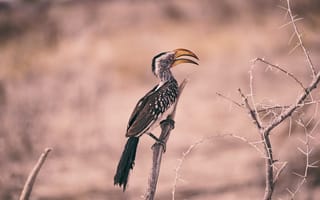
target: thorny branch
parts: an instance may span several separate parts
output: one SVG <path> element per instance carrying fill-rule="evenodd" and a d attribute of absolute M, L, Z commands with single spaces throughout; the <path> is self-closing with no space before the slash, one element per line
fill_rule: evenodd
<path fill-rule="evenodd" d="M 320 73 L 318 73 L 315 78 L 303 92 L 299 96 L 295 103 L 286 108 L 282 113 L 273 119 L 270 123 L 263 127 L 261 123 L 258 119 L 257 114 L 258 116 L 258 111 L 254 110 L 250 105 L 246 97 L 239 88 L 239 92 L 248 111 L 251 117 L 256 125 L 261 136 L 264 142 L 265 154 L 268 157 L 265 159 L 266 169 L 266 184 L 265 191 L 264 200 L 269 200 L 271 199 L 275 184 L 279 174 L 277 174 L 274 178 L 273 174 L 274 170 L 274 163 L 270 138 L 270 132 L 282 122 L 289 117 L 290 117 L 293 112 L 298 108 L 305 105 L 304 103 L 306 99 L 310 94 L 312 90 L 316 88 L 320 81 Z M 298 191 L 299 189 L 305 181 L 304 178 L 299 188 L 295 191 Z M 294 197 L 294 192 L 289 193 Z M 279 171 L 279 173 L 283 170 Z"/>
<path fill-rule="evenodd" d="M 309 54 L 305 47 L 303 42 L 302 39 L 302 35 L 298 29 L 295 22 L 298 20 L 293 16 L 290 4 L 290 0 L 287 0 L 287 11 L 289 15 L 292 26 L 294 30 L 294 32 L 298 40 L 298 46 L 300 46 L 303 51 L 308 63 L 308 65 L 310 68 L 312 72 L 313 77 L 315 78 L 317 73 L 314 66 Z"/>
<path fill-rule="evenodd" d="M 238 103 L 230 98 L 226 98 L 222 95 L 218 94 L 220 96 L 232 102 L 240 107 L 245 107 L 257 128 L 260 135 L 264 143 L 265 156 L 266 182 L 264 197 L 263 200 L 271 200 L 272 195 L 274 190 L 275 184 L 280 174 L 285 167 L 286 163 L 283 164 L 274 177 L 274 165 L 275 161 L 273 158 L 272 145 L 271 147 L 270 135 L 271 131 L 280 124 L 286 119 L 290 117 L 299 107 L 305 106 L 305 105 L 310 102 L 306 102 L 307 97 L 311 96 L 311 92 L 316 88 L 320 81 L 320 72 L 317 73 L 314 66 L 312 62 L 309 54 L 304 45 L 302 41 L 301 35 L 295 23 L 299 20 L 294 17 L 291 10 L 290 5 L 290 0 L 287 0 L 287 12 L 290 17 L 290 22 L 286 24 L 290 24 L 293 26 L 294 32 L 298 40 L 297 47 L 301 47 L 304 53 L 308 63 L 313 75 L 313 79 L 310 84 L 306 87 L 291 73 L 279 66 L 271 63 L 260 58 L 255 59 L 251 68 L 250 73 L 250 93 L 251 101 L 252 105 L 251 106 L 246 95 L 245 96 L 241 90 L 242 89 L 238 89 L 243 102 L 243 104 Z M 253 73 L 254 65 L 256 61 L 262 62 L 268 65 L 273 68 L 277 69 L 284 73 L 293 79 L 304 90 L 298 96 L 298 97 L 294 103 L 288 106 L 278 107 L 283 109 L 281 113 L 276 115 L 270 122 L 265 125 L 262 122 L 259 116 L 259 110 L 258 110 L 254 99 L 253 88 Z M 315 162 L 310 164 L 309 160 L 309 156 L 311 152 L 309 148 L 309 139 L 310 135 L 306 133 L 306 138 L 304 142 L 306 146 L 306 150 L 299 149 L 307 158 L 305 171 L 303 175 L 299 175 L 303 178 L 297 189 L 293 192 L 288 189 L 289 192 L 293 198 L 296 193 L 304 183 L 308 174 L 308 169 L 311 167 L 315 167 Z"/>
<path fill-rule="evenodd" d="M 264 142 L 265 152 L 267 159 L 265 159 L 266 169 L 266 184 L 265 191 L 264 200 L 269 200 L 271 199 L 275 184 L 273 173 L 274 171 L 274 165 L 273 167 L 274 162 L 273 158 L 272 149 L 270 138 L 270 132 L 282 122 L 289 117 L 290 117 L 293 112 L 298 108 L 305 105 L 304 103 L 306 99 L 315 88 L 316 88 L 320 81 L 320 73 L 318 73 L 313 80 L 309 85 L 298 97 L 295 103 L 291 105 L 287 108 L 280 114 L 273 119 L 270 123 L 263 127 L 261 123 L 258 119 L 257 114 L 258 116 L 258 111 L 253 109 L 250 105 L 246 97 L 239 88 L 239 92 L 248 111 L 251 117 L 256 125 L 261 136 Z M 251 97 L 253 95 L 251 89 Z M 251 81 L 250 84 L 254 84 Z"/>

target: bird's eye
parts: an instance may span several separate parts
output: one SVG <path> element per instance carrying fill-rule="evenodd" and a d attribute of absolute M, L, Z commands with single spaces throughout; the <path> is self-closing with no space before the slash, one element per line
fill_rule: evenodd
<path fill-rule="evenodd" d="M 161 60 L 161 65 L 164 66 L 168 66 L 170 64 L 170 60 L 168 59 L 163 59 L 165 60 Z"/>

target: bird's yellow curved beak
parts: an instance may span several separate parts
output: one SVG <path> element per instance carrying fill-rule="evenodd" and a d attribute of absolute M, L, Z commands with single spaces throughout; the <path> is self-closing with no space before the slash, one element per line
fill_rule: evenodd
<path fill-rule="evenodd" d="M 180 48 L 178 49 L 176 49 L 172 52 L 176 53 L 174 55 L 174 61 L 171 67 L 173 67 L 179 64 L 185 63 L 189 63 L 193 64 L 198 65 L 198 63 L 190 59 L 185 58 L 181 58 L 179 57 L 185 56 L 189 56 L 196 59 L 196 60 L 200 60 L 199 59 L 192 51 L 186 49 Z"/>

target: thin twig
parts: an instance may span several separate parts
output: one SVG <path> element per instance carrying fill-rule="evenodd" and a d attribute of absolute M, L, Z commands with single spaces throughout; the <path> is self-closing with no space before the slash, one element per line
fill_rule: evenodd
<path fill-rule="evenodd" d="M 294 21 L 290 21 L 280 26 L 279 29 L 283 28 L 295 22 L 302 20 L 304 18 L 295 18 Z"/>
<path fill-rule="evenodd" d="M 155 196 L 158 179 L 159 175 L 162 157 L 162 156 L 164 152 L 164 146 L 167 142 L 169 138 L 171 130 L 173 129 L 172 123 L 167 123 L 165 120 L 161 125 L 161 133 L 159 139 L 165 144 L 155 143 L 153 146 L 153 152 L 152 167 L 151 172 L 149 177 L 148 186 L 145 194 L 144 197 L 146 200 L 153 200 Z M 179 89 L 179 94 L 173 110 L 171 114 L 168 116 L 166 120 L 173 121 L 174 121 L 177 105 L 181 94 L 184 88 L 187 83 L 187 79 L 183 79 L 185 80 L 180 84 Z"/>
<path fill-rule="evenodd" d="M 262 126 L 262 122 L 258 113 L 255 101 L 253 89 L 254 85 L 253 84 L 254 79 L 253 75 L 253 71 L 255 66 L 255 63 L 253 62 L 250 69 L 249 73 L 250 77 L 250 81 L 249 85 L 250 91 L 251 102 L 252 104 L 253 110 L 251 109 L 255 114 L 255 120 L 259 125 L 260 123 L 260 128 L 258 127 L 260 129 Z"/>
<path fill-rule="evenodd" d="M 279 66 L 271 63 L 262 58 L 256 58 L 254 61 L 254 62 L 259 61 L 268 65 L 269 66 L 279 70 L 289 76 L 297 82 L 304 91 L 305 89 L 305 88 L 302 83 L 301 81 L 300 81 L 291 73 Z"/>
<path fill-rule="evenodd" d="M 236 101 L 232 99 L 231 98 L 224 95 L 218 92 L 215 93 L 220 97 L 229 101 L 237 106 L 241 108 L 244 108 L 244 105 L 240 103 L 239 103 Z"/>
<path fill-rule="evenodd" d="M 52 149 L 50 148 L 46 148 L 44 152 L 45 153 L 42 153 L 38 161 L 30 173 L 24 186 L 21 194 L 19 200 L 28 200 L 31 194 L 34 183 L 39 172 L 47 157 L 49 153 Z"/>
<path fill-rule="evenodd" d="M 296 48 L 297 50 L 299 46 L 300 48 L 301 45 L 298 41 L 295 46 L 288 52 L 288 55 L 291 55 L 294 51 L 295 53 Z"/>
<path fill-rule="evenodd" d="M 243 93 L 239 87 L 238 91 L 243 100 L 244 103 L 249 112 L 250 115 L 253 120 L 254 123 L 260 131 L 261 127 L 262 129 L 262 127 L 257 117 L 257 114 L 251 107 L 246 96 Z"/>
<path fill-rule="evenodd" d="M 276 174 L 274 178 L 274 183 L 275 185 L 280 175 L 287 165 L 287 162 L 284 162 L 279 169 L 278 169 Z"/>

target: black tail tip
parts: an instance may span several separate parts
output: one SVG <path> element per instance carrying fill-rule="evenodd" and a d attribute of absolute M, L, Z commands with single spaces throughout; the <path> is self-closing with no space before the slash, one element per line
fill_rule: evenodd
<path fill-rule="evenodd" d="M 117 180 L 114 180 L 114 186 L 120 186 L 118 187 L 122 188 L 123 192 L 125 192 L 126 188 L 126 184 L 125 183 L 121 183 Z"/>
<path fill-rule="evenodd" d="M 131 169 L 133 169 L 136 153 L 137 146 L 138 144 L 139 138 L 135 137 L 131 137 L 128 139 L 123 152 L 119 161 L 115 176 L 114 177 L 114 185 L 119 185 L 120 189 L 122 187 L 124 192 L 126 189 L 126 188 L 128 181 L 129 174 Z"/>

